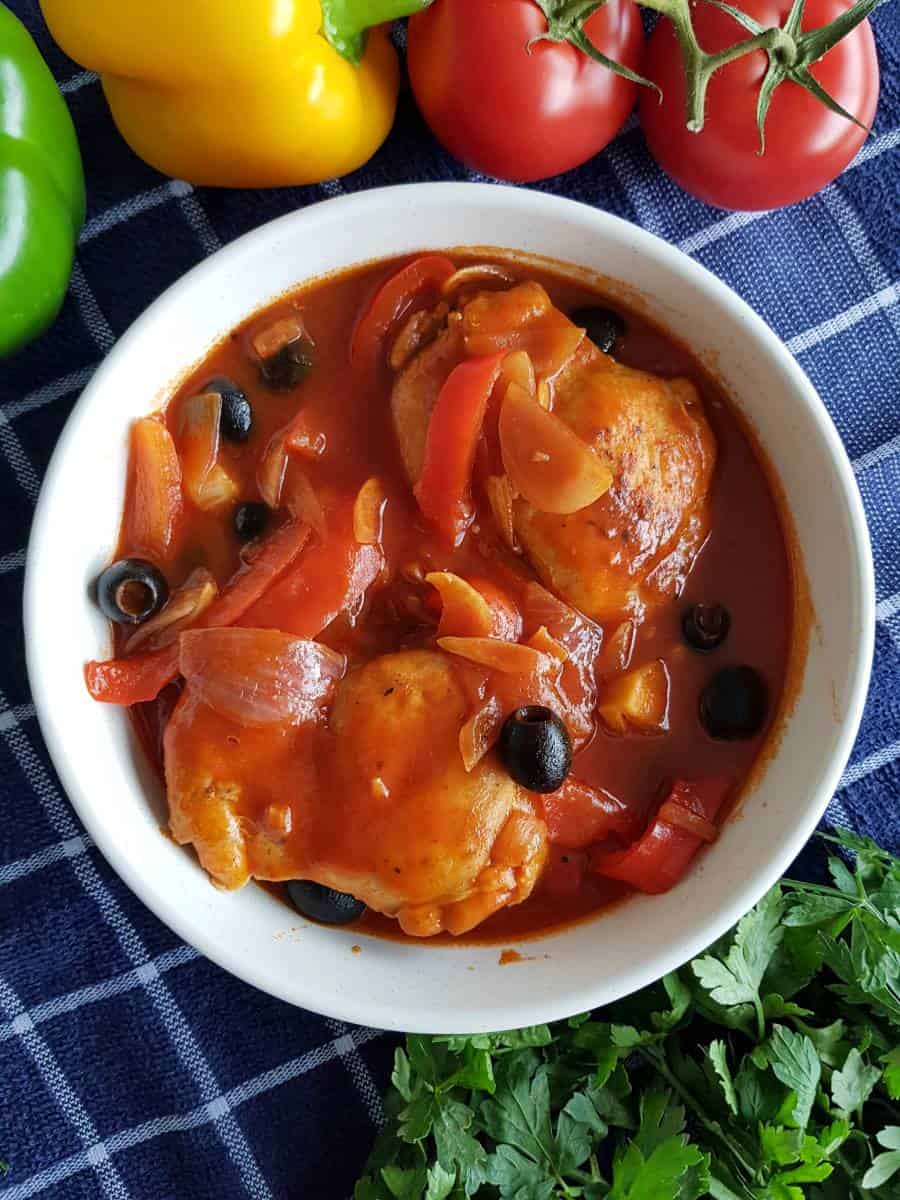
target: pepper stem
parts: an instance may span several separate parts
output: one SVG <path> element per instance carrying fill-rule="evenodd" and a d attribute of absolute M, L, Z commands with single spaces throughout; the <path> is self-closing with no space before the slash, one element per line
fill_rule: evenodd
<path fill-rule="evenodd" d="M 354 65 L 358 67 L 364 53 L 366 31 L 372 27 L 410 16 L 427 8 L 431 0 L 320 0 L 322 12 L 322 31 L 329 42 L 339 53 Z"/>

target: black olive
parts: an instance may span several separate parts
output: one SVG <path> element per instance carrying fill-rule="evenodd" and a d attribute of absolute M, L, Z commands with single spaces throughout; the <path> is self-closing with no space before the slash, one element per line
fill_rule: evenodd
<path fill-rule="evenodd" d="M 136 558 L 126 558 L 112 563 L 97 579 L 97 600 L 101 609 L 109 619 L 119 624 L 134 625 L 141 623 L 157 613 L 167 601 L 169 593 L 168 584 L 159 570 L 152 563 Z"/>
<path fill-rule="evenodd" d="M 625 322 L 619 314 L 609 309 L 596 306 L 588 306 L 577 309 L 570 314 L 570 320 L 577 326 L 585 329 L 588 339 L 605 354 L 610 354 L 616 343 L 626 332 Z"/>
<path fill-rule="evenodd" d="M 520 707 L 507 718 L 502 729 L 499 744 L 501 757 L 511 777 L 523 787 L 533 792 L 548 793 L 555 791 L 562 785 L 571 767 L 572 755 L 571 740 L 563 721 L 547 707 L 537 705 Z"/>
<path fill-rule="evenodd" d="M 231 380 L 221 377 L 216 377 L 207 384 L 207 390 L 217 392 L 221 395 L 222 404 L 220 420 L 220 430 L 223 437 L 230 441 L 239 443 L 246 441 L 251 432 L 253 424 L 253 413 L 251 404 L 245 393 Z"/>
<path fill-rule="evenodd" d="M 288 894 L 295 908 L 304 916 L 324 924 L 333 925 L 341 925 L 349 923 L 359 917 L 365 909 L 365 905 L 354 897 L 311 881 L 303 880 L 292 880 L 287 883 Z"/>
<path fill-rule="evenodd" d="M 265 504 L 258 502 L 246 502 L 236 507 L 233 516 L 233 525 L 236 533 L 242 540 L 247 541 L 259 536 L 268 524 L 269 510 Z"/>
<path fill-rule="evenodd" d="M 728 610 L 723 604 L 696 604 L 685 612 L 682 619 L 682 630 L 685 640 L 691 648 L 700 653 L 709 653 L 718 648 L 726 639 L 730 630 L 731 618 Z"/>
<path fill-rule="evenodd" d="M 730 666 L 718 671 L 705 687 L 701 696 L 699 713 L 701 722 L 709 735 L 716 740 L 743 740 L 752 738 L 760 732 L 765 722 L 768 708 L 768 689 L 760 673 L 750 666 Z"/>
<path fill-rule="evenodd" d="M 310 370 L 313 364 L 312 352 L 313 344 L 308 338 L 298 337 L 283 346 L 270 357 L 260 360 L 258 369 L 262 380 L 272 390 L 288 390 L 300 383 Z"/>

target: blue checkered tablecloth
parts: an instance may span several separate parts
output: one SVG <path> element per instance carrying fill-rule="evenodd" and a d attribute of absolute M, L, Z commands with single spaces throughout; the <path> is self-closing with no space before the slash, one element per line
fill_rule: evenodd
<path fill-rule="evenodd" d="M 0 367 L 0 882 L 0 1157 L 11 1165 L 0 1186 L 2 1200 L 34 1196 L 204 1200 L 223 1197 L 345 1199 L 368 1150 L 392 1053 L 392 1039 L 293 1009 L 238 982 L 182 944 L 133 897 L 97 853 L 59 787 L 41 741 L 25 676 L 20 601 L 27 534 L 43 471 L 71 407 L 103 356 L 146 305 L 201 258 L 262 221 L 337 193 L 404 181 L 472 178 L 434 143 L 407 94 L 388 143 L 364 169 L 336 183 L 267 192 L 203 190 L 163 178 L 135 158 L 115 132 L 96 78 L 65 58 L 49 39 L 33 0 L 12 0 L 12 7 L 35 33 L 60 83 L 78 127 L 88 181 L 89 211 L 65 308 L 52 332 Z M 900 846 L 900 312 L 900 2 L 891 0 L 874 17 L 884 87 L 874 133 L 845 175 L 812 200 L 773 214 L 727 214 L 690 199 L 656 170 L 632 121 L 598 160 L 540 186 L 624 216 L 679 246 L 724 279 L 770 322 L 809 374 L 828 406 L 854 464 L 872 530 L 878 581 L 878 632 L 872 695 L 854 755 L 828 817 Z"/>

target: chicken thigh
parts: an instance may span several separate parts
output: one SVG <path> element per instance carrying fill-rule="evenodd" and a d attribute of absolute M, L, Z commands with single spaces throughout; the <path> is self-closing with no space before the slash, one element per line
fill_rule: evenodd
<path fill-rule="evenodd" d="M 532 892 L 547 855 L 547 834 L 529 799 L 490 753 L 467 773 L 459 749 L 459 733 L 468 716 L 468 700 L 451 660 L 438 651 L 416 650 L 380 656 L 340 682 L 326 724 L 246 728 L 208 707 L 188 685 L 166 731 L 166 768 L 172 833 L 178 842 L 194 844 L 201 862 L 219 886 L 241 887 L 251 877 L 273 880 L 305 878 L 354 895 L 374 910 L 397 918 L 404 931 L 415 936 L 465 932 L 505 905 L 520 903 Z"/>
<path fill-rule="evenodd" d="M 545 291 L 535 283 L 523 283 L 505 292 L 481 293 L 450 316 L 447 329 L 397 374 L 392 393 L 392 414 L 403 461 L 411 483 L 418 482 L 429 417 L 445 377 L 464 356 L 525 349 L 531 359 L 538 382 L 550 381 L 553 411 L 612 472 L 612 487 L 595 502 L 574 513 L 540 512 L 521 496 L 513 502 L 513 527 L 534 569 L 550 589 L 600 623 L 621 619 L 676 593 L 708 534 L 710 518 L 708 497 L 715 460 L 715 442 L 694 385 L 686 379 L 668 380 L 621 364 L 598 350 L 550 301 Z"/>

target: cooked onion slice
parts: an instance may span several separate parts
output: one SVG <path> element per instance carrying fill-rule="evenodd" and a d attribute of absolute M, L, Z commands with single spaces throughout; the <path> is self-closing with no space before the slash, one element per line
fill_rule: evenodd
<path fill-rule="evenodd" d="M 668 728 L 668 715 L 670 682 L 667 668 L 662 660 L 656 660 L 614 678 L 604 686 L 597 708 L 598 715 L 612 732 L 624 734 L 629 726 L 642 732 L 652 733 L 661 732 Z"/>
<path fill-rule="evenodd" d="M 499 422 L 500 446 L 505 469 L 514 487 L 539 511 L 557 514 L 569 514 L 587 507 L 607 492 L 612 482 L 612 473 L 597 456 L 562 420 L 543 408 L 516 384 L 510 384 L 502 403 Z"/>
<path fill-rule="evenodd" d="M 496 696 L 492 696 L 477 710 L 461 728 L 459 736 L 459 747 L 465 770 L 470 773 L 498 740 L 503 722 L 503 710 L 500 701 Z"/>
<path fill-rule="evenodd" d="M 503 541 L 513 553 L 521 553 L 521 546 L 515 532 L 512 485 L 506 475 L 500 476 L 489 476 L 485 483 L 485 488 L 492 513 Z"/>
<path fill-rule="evenodd" d="M 504 674 L 537 675 L 549 670 L 552 662 L 543 654 L 531 647 L 512 642 L 492 638 L 447 636 L 437 638 L 437 644 L 445 651 Z"/>
<path fill-rule="evenodd" d="M 497 264 L 487 263 L 479 263 L 460 268 L 444 282 L 440 291 L 445 298 L 453 297 L 464 287 L 475 287 L 497 289 L 512 286 L 515 281 L 512 275 L 504 268 Z"/>
<path fill-rule="evenodd" d="M 142 647 L 148 650 L 158 649 L 173 642 L 181 631 L 207 609 L 218 594 L 217 582 L 206 568 L 198 567 L 192 572 L 181 586 L 173 592 L 163 609 L 155 616 L 145 622 L 135 630 L 124 646 L 125 653 L 129 654 Z"/>
<path fill-rule="evenodd" d="M 321 541 L 325 540 L 327 533 L 327 524 L 325 512 L 321 501 L 305 472 L 296 463 L 292 463 L 282 488 L 282 499 L 292 516 L 307 523 Z"/>
<path fill-rule="evenodd" d="M 222 399 L 220 392 L 211 391 L 187 398 L 181 409 L 179 444 L 184 486 L 193 502 L 202 510 L 209 511 L 237 497 L 237 486 L 218 461 Z"/>
<path fill-rule="evenodd" d="M 355 500 L 353 512 L 353 525 L 355 540 L 362 545 L 376 545 L 381 543 L 383 516 L 387 500 L 383 486 L 378 478 L 373 476 L 362 485 Z"/>
<path fill-rule="evenodd" d="M 695 836 L 708 843 L 714 842 L 719 837 L 719 829 L 714 823 L 683 805 L 667 799 L 660 808 L 657 814 L 657 820 L 681 829 Z"/>
<path fill-rule="evenodd" d="M 529 640 L 528 644 L 533 648 L 563 663 L 569 659 L 569 652 L 563 644 L 552 636 L 544 625 L 541 625 Z"/>
<path fill-rule="evenodd" d="M 465 637 L 488 638 L 495 632 L 494 614 L 485 597 L 466 580 L 451 572 L 430 572 L 426 577 L 426 582 L 433 586 L 439 594 L 441 602 L 441 612 L 438 634 L 442 637 Z"/>
<path fill-rule="evenodd" d="M 223 716 L 249 727 L 280 723 L 299 724 L 314 721 L 333 695 L 334 687 L 345 671 L 346 662 L 343 656 L 315 642 L 290 636 L 277 630 L 233 627 L 185 631 L 180 638 L 180 669 L 195 695 Z"/>
<path fill-rule="evenodd" d="M 134 422 L 131 429 L 129 465 L 129 479 L 123 524 L 123 539 L 130 552 L 148 554 L 156 564 L 165 565 L 176 536 L 183 507 L 182 490 L 182 469 L 172 436 L 162 422 L 153 418 L 143 418 Z"/>
<path fill-rule="evenodd" d="M 275 510 L 280 504 L 288 461 L 285 436 L 282 431 L 272 436 L 257 468 L 257 484 L 260 494 L 267 505 Z"/>
<path fill-rule="evenodd" d="M 298 313 L 288 315 L 279 319 L 256 334 L 252 340 L 253 349 L 262 361 L 271 358 L 288 345 L 302 338 L 308 337 L 302 318 Z"/>

